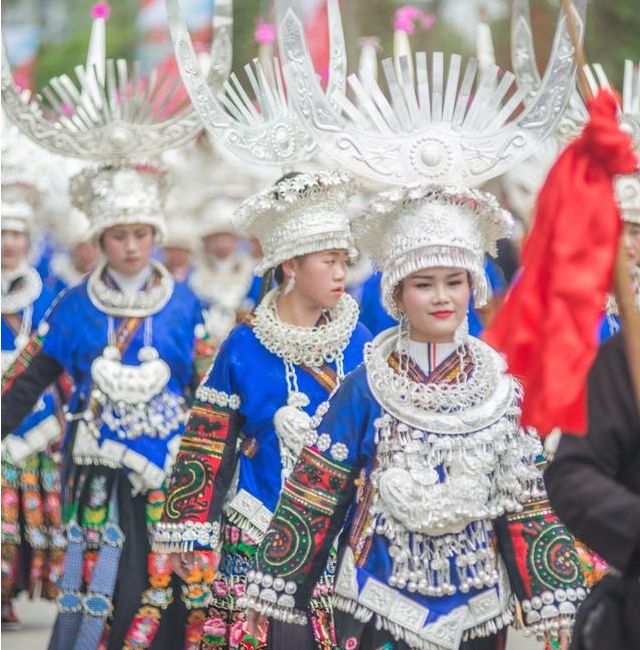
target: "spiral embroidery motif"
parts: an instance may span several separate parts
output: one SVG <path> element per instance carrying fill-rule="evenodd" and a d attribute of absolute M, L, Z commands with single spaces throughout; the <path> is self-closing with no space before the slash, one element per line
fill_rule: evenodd
<path fill-rule="evenodd" d="M 574 584 L 580 580 L 582 574 L 580 562 L 571 537 L 562 523 L 558 521 L 543 521 L 530 522 L 527 533 L 535 536 L 529 548 L 527 563 L 532 574 L 543 588 L 551 590 Z"/>

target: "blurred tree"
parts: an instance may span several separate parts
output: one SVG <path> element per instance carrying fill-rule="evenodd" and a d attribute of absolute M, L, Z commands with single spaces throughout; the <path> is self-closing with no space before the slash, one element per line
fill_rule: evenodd
<path fill-rule="evenodd" d="M 591 0 L 588 5 L 586 37 L 584 46 L 587 60 L 591 63 L 597 62 L 602 64 L 610 81 L 620 90 L 622 83 L 624 60 L 630 59 L 636 62 L 640 61 L 640 14 L 638 0 Z M 535 39 L 535 44 L 539 68 L 543 71 L 549 55 L 558 13 L 559 0 L 530 0 L 531 13 Z M 496 48 L 496 57 L 499 64 L 511 70 L 510 55 L 510 23 L 508 18 L 491 24 Z"/>
<path fill-rule="evenodd" d="M 587 26 L 586 53 L 588 60 L 601 62 L 613 82 L 620 86 L 624 59 L 640 60 L 640 13 L 637 0 L 590 0 Z M 56 11 L 65 13 L 64 28 L 58 38 L 43 39 L 36 66 L 36 86 L 39 90 L 51 76 L 72 72 L 74 66 L 84 62 L 90 31 L 90 3 L 86 0 L 4 0 L 3 15 L 13 15 L 18 6 L 29 4 L 40 10 L 41 20 L 56 7 Z M 392 55 L 392 23 L 395 10 L 407 2 L 396 0 L 342 0 L 343 14 L 350 67 L 355 68 L 358 55 L 358 39 L 362 36 L 380 36 L 382 58 Z M 107 50 L 110 57 L 133 58 L 138 36 L 135 22 L 138 0 L 111 0 L 112 11 L 107 32 Z M 261 13 L 267 15 L 271 0 L 237 0 L 234 4 L 234 69 L 238 70 L 255 56 L 257 50 L 253 37 L 255 18 Z M 544 69 L 553 36 L 559 0 L 530 0 L 539 66 Z M 467 56 L 473 54 L 461 36 L 450 26 L 439 20 L 430 31 L 416 33 L 411 39 L 414 50 L 458 52 Z M 511 69 L 509 47 L 509 18 L 492 22 L 498 65 Z M 441 8 L 446 2 L 459 2 L 463 0 L 414 0 L 413 4 L 438 16 Z"/>

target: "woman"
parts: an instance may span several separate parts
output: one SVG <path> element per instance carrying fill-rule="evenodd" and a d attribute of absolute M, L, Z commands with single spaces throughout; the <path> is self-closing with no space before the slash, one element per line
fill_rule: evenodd
<path fill-rule="evenodd" d="M 201 648 L 225 648 L 243 643 L 243 618 L 236 599 L 243 594 L 247 570 L 268 525 L 279 498 L 282 483 L 291 470 L 313 422 L 311 417 L 348 373 L 360 363 L 368 332 L 358 323 L 357 303 L 345 292 L 347 265 L 354 252 L 346 204 L 354 189 L 350 176 L 335 171 L 285 176 L 275 186 L 248 199 L 237 211 L 239 229 L 259 238 L 264 254 L 256 272 L 267 274 L 263 281 L 268 288 L 272 283 L 270 270 L 275 270 L 277 287 L 269 291 L 252 314 L 234 329 L 221 348 L 209 375 L 199 389 L 170 483 L 163 521 L 155 538 L 159 549 L 173 551 L 178 573 L 194 565 L 191 550 L 223 548 L 212 589 L 213 601 Z M 330 610 L 326 604 L 327 578 L 318 577 L 313 603 L 313 632 L 320 647 L 331 646 Z M 301 648 L 313 645 L 311 628 L 284 629 L 277 625 L 270 632 L 269 648 L 278 646 L 280 636 L 292 647 Z"/>
<path fill-rule="evenodd" d="M 503 359 L 483 342 L 469 336 L 466 316 L 471 290 L 479 307 L 487 300 L 487 282 L 483 269 L 483 253 L 495 253 L 495 240 L 506 235 L 511 221 L 492 196 L 475 191 L 426 186 L 381 193 L 366 215 L 354 223 L 358 244 L 382 270 L 383 305 L 401 324 L 378 335 L 366 350 L 364 364 L 347 378 L 335 395 L 286 484 L 272 522 L 255 556 L 255 569 L 249 572 L 245 603 L 253 612 L 248 629 L 255 633 L 267 616 L 304 623 L 312 585 L 323 569 L 334 538 L 341 530 L 333 605 L 338 646 L 347 650 L 381 648 L 436 650 L 504 648 L 506 625 L 514 620 L 516 600 L 526 626 L 541 635 L 555 636 L 571 624 L 578 601 L 585 597 L 577 556 L 563 527 L 547 507 L 536 462 L 540 446 L 535 435 L 518 427 L 519 386 L 504 370 Z"/>
<path fill-rule="evenodd" d="M 43 342 L 26 369 L 15 378 L 2 401 L 3 432 L 13 430 L 39 397 L 43 389 L 66 369 L 76 384 L 67 416 L 70 426 L 65 442 L 63 481 L 69 543 L 60 587 L 59 614 L 49 648 L 73 648 L 76 638 L 83 648 L 107 647 L 112 649 L 149 647 L 160 648 L 188 647 L 194 630 L 185 629 L 187 616 L 183 603 L 192 609 L 189 623 L 202 625 L 205 569 L 189 577 L 181 599 L 176 598 L 168 616 L 161 615 L 173 602 L 169 557 L 150 553 L 150 536 L 163 508 L 165 477 L 170 470 L 184 426 L 190 389 L 198 383 L 193 367 L 199 353 L 205 352 L 200 305 L 187 286 L 175 284 L 166 269 L 151 259 L 154 242 L 161 241 L 164 229 L 159 171 L 151 167 L 122 165 L 86 170 L 72 179 L 71 193 L 75 206 L 85 212 L 91 223 L 89 238 L 98 241 L 105 259 L 85 281 L 65 293 L 39 330 Z"/>
<path fill-rule="evenodd" d="M 63 393 L 57 387 L 44 393 L 32 412 L 26 411 L 11 434 L 3 429 L 2 458 L 2 624 L 19 625 L 11 601 L 19 591 L 26 590 L 32 598 L 38 593 L 50 601 L 57 598 L 56 583 L 60 576 L 64 554 L 64 538 L 61 525 L 59 469 L 57 458 L 63 422 L 61 409 Z M 30 233 L 37 191 L 32 185 L 21 183 L 3 183 L 1 217 L 2 332 L 1 336 L 3 384 L 11 380 L 3 374 L 23 350 L 52 302 L 54 296 L 45 288 L 37 271 L 28 264 L 31 242 Z"/>

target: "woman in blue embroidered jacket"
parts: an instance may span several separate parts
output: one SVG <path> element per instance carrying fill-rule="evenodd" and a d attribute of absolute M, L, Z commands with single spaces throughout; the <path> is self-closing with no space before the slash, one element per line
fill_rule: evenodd
<path fill-rule="evenodd" d="M 495 251 L 495 241 L 508 233 L 510 218 L 490 195 L 470 190 L 425 186 L 382 193 L 354 227 L 359 247 L 382 268 L 382 302 L 401 325 L 379 334 L 365 352 L 365 363 L 348 377 L 331 400 L 329 409 L 313 435 L 314 442 L 303 450 L 283 492 L 271 524 L 256 554 L 255 569 L 249 572 L 245 603 L 251 609 L 250 632 L 260 627 L 263 615 L 303 623 L 314 581 L 322 570 L 335 537 L 341 530 L 333 605 L 338 646 L 350 650 L 382 647 L 429 650 L 504 648 L 504 627 L 515 618 L 514 598 L 519 603 L 526 625 L 542 635 L 557 636 L 559 630 L 570 625 L 578 603 L 585 595 L 578 559 L 565 530 L 548 508 L 535 460 L 541 448 L 535 435 L 518 427 L 519 388 L 497 353 L 467 332 L 466 311 L 472 287 L 477 305 L 487 299 L 482 254 Z"/>
<path fill-rule="evenodd" d="M 56 387 L 45 392 L 34 408 L 2 442 L 2 625 L 18 624 L 11 602 L 18 591 L 27 590 L 32 597 L 39 592 L 44 598 L 54 600 L 57 596 L 56 582 L 60 575 L 64 553 L 64 538 L 61 525 L 59 471 L 56 458 L 62 430 L 61 393 Z M 2 209 L 2 375 L 21 352 L 53 300 L 53 295 L 45 288 L 38 273 L 27 261 L 31 243 L 31 229 L 38 192 L 34 186 L 25 182 L 4 182 L 9 179 L 17 181 L 19 168 L 11 158 L 3 160 Z"/>
<path fill-rule="evenodd" d="M 151 167 L 124 164 L 85 170 L 71 180 L 71 196 L 77 207 L 86 213 L 92 225 L 88 237 L 99 242 L 105 259 L 85 281 L 63 294 L 26 348 L 31 358 L 13 373 L 2 402 L 3 433 L 12 431 L 49 383 L 66 369 L 75 384 L 67 418 L 71 424 L 64 445 L 63 487 L 68 523 L 68 544 L 59 602 L 60 611 L 49 648 L 73 648 L 76 637 L 83 648 L 137 648 L 190 647 L 184 638 L 188 606 L 194 623 L 203 621 L 203 574 L 192 575 L 167 617 L 161 614 L 173 601 L 169 555 L 150 554 L 150 535 L 163 509 L 165 479 L 175 456 L 186 418 L 188 397 L 199 381 L 193 368 L 198 354 L 206 350 L 201 312 L 196 296 L 185 286 L 174 282 L 165 268 L 151 260 L 154 241 L 161 239 L 164 229 L 160 171 Z"/>
<path fill-rule="evenodd" d="M 209 376 L 200 386 L 172 476 L 163 521 L 155 541 L 161 550 L 185 551 L 175 556 L 191 567 L 192 549 L 215 549 L 222 543 L 218 574 L 212 588 L 214 600 L 201 648 L 224 648 L 243 639 L 243 620 L 236 599 L 243 594 L 246 573 L 257 546 L 268 527 L 284 481 L 305 442 L 305 436 L 312 428 L 311 417 L 350 370 L 361 364 L 363 347 L 370 335 L 358 322 L 357 303 L 345 291 L 347 262 L 354 252 L 346 205 L 354 183 L 347 174 L 332 172 L 286 175 L 275 186 L 248 199 L 236 213 L 239 229 L 259 238 L 264 253 L 257 272 L 266 273 L 265 286 L 271 287 L 270 270 L 276 269 L 277 288 L 270 290 L 247 320 L 235 328 L 222 345 Z M 322 604 L 326 581 L 317 587 L 312 621 L 317 642 L 323 647 L 330 647 L 330 613 Z M 299 627 L 284 631 L 277 623 L 270 631 L 272 644 L 276 635 L 298 633 L 290 642 L 293 648 L 313 643 L 308 627 L 301 638 Z"/>

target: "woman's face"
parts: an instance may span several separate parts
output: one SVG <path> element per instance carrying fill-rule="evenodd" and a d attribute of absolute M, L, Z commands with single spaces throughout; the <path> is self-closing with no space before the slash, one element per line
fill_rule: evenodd
<path fill-rule="evenodd" d="M 1 269 L 11 271 L 16 270 L 22 261 L 26 259 L 29 251 L 29 238 L 26 233 L 10 230 L 1 230 Z"/>
<path fill-rule="evenodd" d="M 471 294 L 468 272 L 462 269 L 450 267 L 436 267 L 417 271 L 403 280 L 397 294 L 397 305 L 406 315 L 410 324 L 410 334 L 412 339 L 420 342 L 443 343 L 453 341 L 456 330 L 466 316 Z"/>
<path fill-rule="evenodd" d="M 309 254 L 283 263 L 283 269 L 285 276 L 285 284 L 290 277 L 295 276 L 295 284 L 291 294 L 304 300 L 309 304 L 324 309 L 334 308 L 345 291 L 347 272 L 349 262 L 347 250 L 328 250 Z"/>
<path fill-rule="evenodd" d="M 76 269 L 82 273 L 88 273 L 94 269 L 99 255 L 99 250 L 96 244 L 92 242 L 80 242 L 73 247 L 72 252 L 73 261 Z"/>
<path fill-rule="evenodd" d="M 104 232 L 100 240 L 102 251 L 106 257 L 109 265 L 114 269 L 126 275 L 135 275 L 144 269 L 150 262 L 154 244 L 154 228 L 148 224 L 128 224 L 111 227 Z"/>
<path fill-rule="evenodd" d="M 626 257 L 631 265 L 632 266 L 640 266 L 640 224 L 637 224 L 625 221 L 623 225 L 623 245 Z"/>
<path fill-rule="evenodd" d="M 216 233 L 203 238 L 203 246 L 205 254 L 221 260 L 227 259 L 236 251 L 238 244 L 238 237 L 232 233 Z"/>

